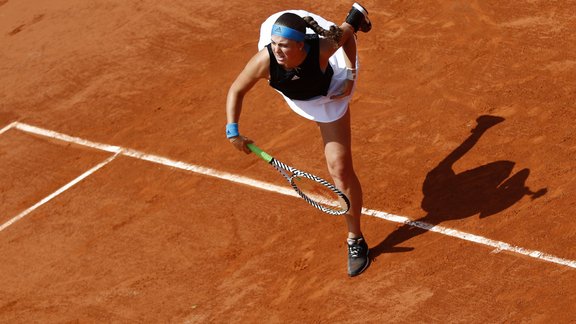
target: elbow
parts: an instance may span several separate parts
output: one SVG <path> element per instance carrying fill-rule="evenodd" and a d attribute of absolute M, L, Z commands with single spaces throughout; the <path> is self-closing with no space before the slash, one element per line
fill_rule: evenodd
<path fill-rule="evenodd" d="M 229 90 L 227 96 L 229 100 L 232 99 L 236 101 L 238 100 L 242 100 L 246 92 L 239 88 L 232 85 Z"/>

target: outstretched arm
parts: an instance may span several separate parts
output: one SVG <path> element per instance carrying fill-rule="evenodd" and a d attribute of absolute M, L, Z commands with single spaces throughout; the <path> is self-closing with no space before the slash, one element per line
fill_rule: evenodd
<path fill-rule="evenodd" d="M 238 123 L 241 114 L 243 98 L 259 79 L 266 78 L 269 76 L 269 56 L 266 49 L 263 49 L 251 58 L 245 67 L 232 84 L 228 92 L 226 106 L 227 124 Z M 228 139 L 238 149 L 247 153 L 251 152 L 246 146 L 246 144 L 251 142 L 248 138 L 241 136 L 236 136 Z"/>

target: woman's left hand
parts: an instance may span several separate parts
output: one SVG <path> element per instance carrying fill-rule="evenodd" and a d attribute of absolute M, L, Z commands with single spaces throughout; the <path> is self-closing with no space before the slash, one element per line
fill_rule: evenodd
<path fill-rule="evenodd" d="M 352 90 L 354 85 L 354 81 L 352 80 L 346 80 L 343 87 L 341 92 L 338 94 L 331 96 L 330 99 L 340 99 L 350 95 L 352 92 Z"/>

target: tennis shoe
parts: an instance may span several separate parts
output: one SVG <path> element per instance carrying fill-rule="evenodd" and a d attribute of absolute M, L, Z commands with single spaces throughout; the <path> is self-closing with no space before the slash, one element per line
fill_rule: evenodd
<path fill-rule="evenodd" d="M 347 16 L 345 21 L 350 24 L 354 28 L 354 32 L 357 32 L 359 30 L 366 33 L 370 31 L 372 27 L 370 20 L 368 16 L 368 11 L 364 7 L 357 3 L 354 3 Z"/>
<path fill-rule="evenodd" d="M 347 238 L 348 252 L 348 274 L 351 278 L 360 274 L 369 266 L 370 260 L 368 256 L 369 252 L 368 246 L 364 238 L 360 237 L 355 239 Z"/>

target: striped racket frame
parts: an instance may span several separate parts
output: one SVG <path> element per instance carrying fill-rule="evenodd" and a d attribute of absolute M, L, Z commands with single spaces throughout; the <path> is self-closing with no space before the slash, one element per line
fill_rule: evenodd
<path fill-rule="evenodd" d="M 294 168 L 277 160 L 253 144 L 248 144 L 248 147 L 257 155 L 270 164 L 282 174 L 301 198 L 302 198 L 308 203 L 318 209 L 328 214 L 335 215 L 342 215 L 347 213 L 350 207 L 350 202 L 347 196 L 343 193 L 331 183 L 319 177 Z M 333 192 L 345 202 L 346 208 L 342 209 L 330 208 L 323 205 L 315 201 L 302 192 L 294 182 L 295 177 L 304 177 L 319 183 Z"/>
<path fill-rule="evenodd" d="M 299 195 L 302 198 L 311 205 L 324 212 L 333 215 L 342 215 L 348 212 L 350 205 L 349 198 L 333 185 L 329 182 L 319 177 L 291 167 L 273 158 L 270 164 L 278 170 L 289 182 L 292 187 Z M 299 189 L 299 188 L 294 182 L 295 177 L 304 177 L 319 183 L 328 188 L 342 199 L 346 205 L 346 209 L 335 209 L 324 206 L 309 197 Z M 288 174 L 282 170 L 286 170 L 291 173 Z"/>

